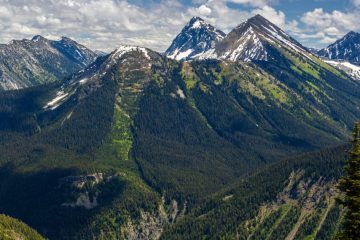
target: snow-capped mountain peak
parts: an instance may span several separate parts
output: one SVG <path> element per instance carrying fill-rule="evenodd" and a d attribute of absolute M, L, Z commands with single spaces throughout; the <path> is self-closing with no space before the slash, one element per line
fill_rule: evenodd
<path fill-rule="evenodd" d="M 258 34 L 259 33 L 268 40 L 271 41 L 279 42 L 292 49 L 296 51 L 301 52 L 305 50 L 303 46 L 291 37 L 285 32 L 280 28 L 265 18 L 260 15 L 256 15 L 248 20 L 248 21 L 254 28 L 258 30 Z"/>
<path fill-rule="evenodd" d="M 308 52 L 303 46 L 278 27 L 260 15 L 257 15 L 242 23 L 235 28 L 221 41 L 216 45 L 215 50 L 212 51 L 212 54 L 205 54 L 204 57 L 209 58 L 225 59 L 226 60 L 235 61 L 239 60 L 248 61 L 259 60 L 266 61 L 272 58 L 269 53 L 268 46 L 271 45 L 274 47 L 284 48 L 290 51 L 295 51 L 301 54 L 306 55 Z"/>
<path fill-rule="evenodd" d="M 224 33 L 208 23 L 203 19 L 199 17 L 193 17 L 174 40 L 171 45 L 165 53 L 168 57 L 173 59 L 180 60 L 190 60 L 196 58 L 215 46 L 216 42 L 220 41 L 225 37 L 225 33 Z"/>
<path fill-rule="evenodd" d="M 309 51 L 281 29 L 260 15 L 255 16 L 240 24 L 226 35 L 216 29 L 199 17 L 192 18 L 188 24 L 184 28 L 174 41 L 170 48 L 166 51 L 166 55 L 171 58 L 178 60 L 209 59 L 217 59 L 233 61 L 251 61 L 258 60 L 267 61 L 272 58 L 269 48 L 270 44 L 274 48 L 282 48 L 288 51 L 293 51 L 308 57 Z"/>
<path fill-rule="evenodd" d="M 247 61 L 256 60 L 268 60 L 267 52 L 264 46 L 259 37 L 256 33 L 254 28 L 246 22 L 231 31 L 224 40 L 216 46 L 216 54 L 218 59 L 224 59 L 232 61 L 241 60 Z"/>
<path fill-rule="evenodd" d="M 46 41 L 47 39 L 40 35 L 36 35 L 30 40 L 33 42 Z"/>
<path fill-rule="evenodd" d="M 142 54 L 143 56 L 149 60 L 151 59 L 149 55 L 149 50 L 143 47 L 133 46 L 126 45 L 122 45 L 119 47 L 112 53 L 111 58 L 113 59 L 117 59 L 121 58 L 124 54 L 132 52 L 138 52 Z"/>
<path fill-rule="evenodd" d="M 201 28 L 202 26 L 206 26 L 207 24 L 202 18 L 198 17 L 193 17 L 189 22 L 187 26 L 187 28 Z"/>
<path fill-rule="evenodd" d="M 360 65 L 360 33 L 357 33 L 353 31 L 351 31 L 342 38 L 325 48 L 320 50 L 317 54 L 322 57 L 325 58 L 332 60 L 336 60 L 347 61 L 353 64 Z"/>

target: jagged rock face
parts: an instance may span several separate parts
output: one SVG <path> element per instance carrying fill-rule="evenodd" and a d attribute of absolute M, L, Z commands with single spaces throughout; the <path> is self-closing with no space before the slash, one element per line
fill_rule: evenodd
<path fill-rule="evenodd" d="M 62 37 L 60 41 L 52 41 L 52 46 L 56 48 L 58 51 L 62 53 L 71 60 L 75 62 L 77 64 L 81 65 L 85 67 L 92 63 L 96 57 L 98 55 L 84 46 L 71 39 L 66 37 Z"/>
<path fill-rule="evenodd" d="M 195 61 L 178 63 L 146 48 L 122 46 L 110 54 L 99 58 L 92 64 L 63 83 L 61 87 L 51 86 L 33 98 L 19 96 L 15 102 L 1 107 L 2 119 L 0 129 L 4 131 L 23 131 L 23 125 L 34 134 L 18 141 L 0 145 L 0 151 L 5 163 L 18 160 L 20 168 L 34 170 L 34 177 L 16 179 L 9 174 L 2 177 L 1 186 L 4 198 L 1 198 L 1 209 L 14 209 L 31 223 L 35 223 L 51 239 L 63 238 L 65 233 L 69 239 L 103 239 L 156 239 L 166 232 L 166 226 L 200 221 L 201 226 L 217 231 L 218 235 L 207 232 L 203 235 L 215 238 L 223 236 L 231 229 L 242 224 L 250 209 L 255 219 L 258 205 L 270 203 L 264 209 L 279 208 L 279 214 L 298 221 L 301 210 L 294 205 L 318 197 L 324 188 L 320 178 L 311 176 L 312 183 L 293 165 L 285 164 L 266 175 L 266 171 L 222 194 L 195 215 L 185 215 L 185 221 L 176 221 L 185 207 L 180 209 L 175 201 L 168 205 L 158 206 L 161 190 L 168 200 L 177 199 L 182 206 L 181 199 L 189 200 L 189 210 L 206 197 L 211 195 L 245 174 L 255 172 L 266 163 L 338 143 L 339 139 L 347 139 L 347 130 L 360 115 L 354 109 L 360 104 L 358 84 L 317 59 L 299 59 L 285 52 L 281 57 L 287 64 L 276 66 L 271 62 L 252 63 L 221 61 Z M 300 47 L 284 35 L 278 29 L 249 21 L 246 25 L 250 27 L 249 36 L 254 36 L 263 43 L 282 43 L 281 47 L 301 52 Z M 38 178 L 36 174 L 42 174 L 43 168 L 53 180 L 47 186 L 31 194 L 28 201 L 21 201 L 28 186 L 41 186 L 49 177 Z M 38 103 L 31 109 L 27 109 L 13 122 L 13 117 L 19 105 L 29 99 Z M 326 172 L 338 166 L 319 161 L 317 156 L 303 164 L 307 170 L 311 162 L 327 166 Z M 76 168 L 70 172 L 61 172 L 53 179 L 49 167 Z M 192 231 L 200 232 L 202 228 L 189 226 L 179 239 L 201 239 L 201 237 L 185 238 Z M 51 216 L 60 216 L 50 222 L 45 220 Z M 16 127 L 5 123 L 20 122 Z M 309 201 L 305 207 L 317 202 Z M 254 203 L 256 195 L 261 197 Z M 284 189 L 288 176 L 289 182 Z"/>
<path fill-rule="evenodd" d="M 0 45 L 0 89 L 5 90 L 18 89 L 56 81 L 60 80 L 78 71 L 87 66 L 94 61 L 97 56 L 94 52 L 70 39 L 64 37 L 58 41 L 49 40 L 41 36 L 36 36 L 29 40 L 14 40 L 7 44 Z"/>
<path fill-rule="evenodd" d="M 360 65 L 360 34 L 352 31 L 339 40 L 325 48 L 321 50 L 317 53 L 319 56 L 327 58 L 333 60 L 345 60 L 357 65 Z"/>
<path fill-rule="evenodd" d="M 312 53 L 312 54 L 317 55 L 317 54 L 319 51 L 319 49 L 310 47 L 308 47 L 307 50 Z"/>
<path fill-rule="evenodd" d="M 316 239 L 321 239 L 324 223 L 329 220 L 330 212 L 339 211 L 340 215 L 344 213 L 343 210 L 339 210 L 336 205 L 336 199 L 339 195 L 336 181 L 329 181 L 322 177 L 313 179 L 303 177 L 304 171 L 291 172 L 287 185 L 278 195 L 275 201 L 268 203 L 264 203 L 259 209 L 257 217 L 253 219 L 244 222 L 243 229 L 247 229 L 249 234 L 248 239 L 263 239 L 268 238 L 273 239 L 280 236 L 286 239 L 304 239 L 309 235 L 316 236 Z M 291 225 L 286 229 L 284 226 Z M 339 222 L 338 218 L 334 220 Z"/>
<path fill-rule="evenodd" d="M 271 48 L 281 48 L 296 52 L 306 56 L 310 53 L 308 50 L 278 27 L 260 15 L 256 15 L 245 22 L 241 24 L 224 37 L 219 35 L 210 42 L 200 49 L 195 51 L 193 46 L 202 46 L 204 43 L 203 39 L 188 33 L 194 32 L 197 33 L 205 31 L 205 27 L 197 28 L 193 26 L 210 26 L 202 20 L 193 19 L 176 38 L 173 44 L 166 53 L 167 56 L 178 60 L 207 59 L 213 59 L 235 61 L 241 60 L 249 62 L 255 60 L 267 61 L 276 57 L 271 54 Z M 203 34 L 205 37 L 210 35 L 206 31 L 207 35 Z M 202 29 L 200 30 L 192 30 L 194 29 Z"/>
<path fill-rule="evenodd" d="M 246 61 L 259 60 L 267 61 L 272 57 L 268 49 L 268 45 L 276 45 L 294 51 L 304 53 L 306 52 L 305 48 L 278 27 L 260 15 L 256 15 L 240 25 L 230 32 L 222 41 L 217 44 L 213 56 L 209 56 L 210 58 L 215 57 L 220 59 L 224 59 L 232 61 L 242 60 Z"/>
<path fill-rule="evenodd" d="M 87 89 L 87 94 L 89 94 L 101 87 L 101 82 L 104 76 L 114 71 L 119 73 L 116 77 L 112 76 L 111 78 L 116 80 L 122 81 L 123 93 L 127 96 L 131 96 L 131 101 L 135 101 L 141 95 L 142 89 L 150 80 L 150 77 L 146 75 L 151 69 L 152 66 L 161 55 L 145 48 L 123 45 L 109 55 L 100 57 L 93 63 L 87 67 L 73 75 L 69 81 L 65 81 L 57 92 L 55 92 L 42 108 L 46 111 L 50 111 L 55 110 L 74 96 L 79 86 L 83 87 Z M 145 76 L 138 82 L 133 82 L 132 77 L 136 76 L 138 72 L 142 72 Z M 125 104 L 124 108 L 131 113 L 135 111 L 131 103 L 122 103 Z M 79 99 L 87 97 L 84 95 L 75 96 Z M 134 85 L 136 85 L 136 90 L 134 90 Z"/>
<path fill-rule="evenodd" d="M 196 58 L 208 50 L 214 47 L 216 43 L 224 38 L 225 34 L 221 31 L 217 29 L 213 26 L 207 23 L 202 19 L 198 17 L 193 17 L 190 21 L 181 32 L 175 39 L 172 44 L 166 52 L 166 55 L 170 58 L 178 60 L 188 60 Z"/>
<path fill-rule="evenodd" d="M 238 183 L 215 195 L 188 212 L 183 221 L 178 221 L 172 226 L 163 232 L 162 239 L 204 239 L 208 238 L 219 239 L 225 235 L 229 239 L 247 239 L 251 240 L 268 239 L 284 239 L 289 240 L 312 239 L 334 239 L 341 225 L 344 208 L 338 204 L 336 200 L 340 195 L 337 184 L 341 173 L 336 171 L 338 164 L 344 160 L 345 155 L 340 155 L 342 150 L 347 147 L 341 147 L 329 152 L 320 152 L 315 154 L 279 162 L 269 167 L 247 179 L 241 179 Z M 339 153 L 336 161 L 328 160 Z"/>
<path fill-rule="evenodd" d="M 186 212 L 186 202 L 181 208 L 181 212 L 179 212 L 178 202 L 176 200 L 172 200 L 168 206 L 165 202 L 163 197 L 162 200 L 159 204 L 157 211 L 153 212 L 153 213 L 141 211 L 138 221 L 128 221 L 122 228 L 122 234 L 126 239 L 133 240 L 156 240 L 160 239 L 165 227 L 171 226 L 173 224 L 178 220 L 182 219 Z"/>
<path fill-rule="evenodd" d="M 261 39 L 257 33 L 255 29 L 250 22 L 245 22 L 230 32 L 224 40 L 216 46 L 215 53 L 216 58 L 227 59 L 232 61 L 241 60 L 249 61 L 250 60 L 267 60 L 268 56 L 267 52 Z"/>

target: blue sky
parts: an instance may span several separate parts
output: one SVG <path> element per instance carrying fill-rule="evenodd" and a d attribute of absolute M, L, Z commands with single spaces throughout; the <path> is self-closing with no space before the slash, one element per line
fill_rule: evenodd
<path fill-rule="evenodd" d="M 38 34 L 55 39 L 61 36 L 68 36 L 94 49 L 104 50 L 109 52 L 123 44 L 145 46 L 158 51 L 164 51 L 186 23 L 193 16 L 200 16 L 224 32 L 228 32 L 246 19 L 256 14 L 260 14 L 279 26 L 303 44 L 307 46 L 320 48 L 326 46 L 350 31 L 360 31 L 360 0 L 126 0 L 0 0 L 0 42 L 5 43 L 13 39 L 29 38 Z"/>

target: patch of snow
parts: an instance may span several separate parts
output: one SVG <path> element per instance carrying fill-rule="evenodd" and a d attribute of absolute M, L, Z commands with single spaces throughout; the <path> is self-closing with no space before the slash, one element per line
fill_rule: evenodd
<path fill-rule="evenodd" d="M 352 64 L 349 62 L 344 61 L 340 61 L 324 60 L 327 63 L 339 69 L 344 71 L 349 75 L 355 79 L 358 80 L 360 80 L 360 66 L 355 66 L 357 65 Z"/>
<path fill-rule="evenodd" d="M 64 91 L 58 91 L 55 98 L 48 102 L 44 107 L 44 109 L 50 108 L 52 110 L 56 109 L 69 95 L 69 93 L 65 93 Z"/>
<path fill-rule="evenodd" d="M 350 63 L 351 62 L 342 62 L 341 64 L 346 67 L 354 71 L 360 71 L 360 67 Z"/>
<path fill-rule="evenodd" d="M 200 21 L 199 20 L 195 21 L 192 25 L 191 28 L 198 29 L 196 28 L 201 28 L 202 25 Z"/>
<path fill-rule="evenodd" d="M 113 55 L 113 58 L 117 58 L 117 59 L 123 56 L 124 54 L 135 51 L 141 51 L 147 59 L 150 59 L 150 57 L 146 48 L 134 46 L 130 46 L 125 45 L 121 46 L 120 46 Z"/>
<path fill-rule="evenodd" d="M 203 56 L 208 50 L 214 48 L 216 42 L 221 40 L 225 37 L 224 33 L 207 23 L 202 19 L 198 18 L 189 22 L 186 26 L 173 42 L 171 46 L 166 52 L 166 56 L 171 59 L 180 60 L 205 59 L 208 57 Z"/>
<path fill-rule="evenodd" d="M 187 58 L 193 51 L 192 49 L 189 49 L 184 52 L 177 53 L 177 55 L 175 57 L 176 60 L 179 60 Z"/>
<path fill-rule="evenodd" d="M 176 60 L 181 60 L 185 59 L 190 55 L 192 54 L 194 50 L 193 49 L 189 49 L 185 51 L 181 52 L 181 50 L 180 49 L 176 49 L 171 55 L 168 55 L 168 58 Z M 200 53 L 195 56 L 198 56 L 199 56 L 203 53 Z M 195 58 L 196 57 L 194 56 L 191 58 Z"/>
<path fill-rule="evenodd" d="M 228 195 L 224 197 L 223 198 L 222 200 L 224 201 L 228 201 L 230 200 L 235 196 L 233 195 Z"/>
<path fill-rule="evenodd" d="M 148 50 L 145 48 L 140 48 L 140 49 L 144 54 L 146 58 L 150 60 L 152 58 L 150 58 Z"/>
<path fill-rule="evenodd" d="M 77 49 L 75 51 L 79 57 L 82 57 L 82 53 Z"/>
<path fill-rule="evenodd" d="M 237 60 L 240 55 L 243 51 L 245 47 L 251 40 L 255 40 L 255 36 L 256 37 L 252 28 L 253 27 L 249 27 L 245 33 L 243 35 L 238 41 L 242 41 L 242 43 L 233 51 L 229 57 L 230 60 L 233 61 Z M 226 55 L 222 57 L 229 58 Z"/>
<path fill-rule="evenodd" d="M 252 60 L 264 60 L 266 61 L 268 59 L 266 50 L 265 49 L 261 41 L 257 36 L 254 31 L 252 27 L 249 27 L 247 30 L 238 41 L 240 43 L 236 49 L 232 51 L 230 50 L 225 53 L 220 57 L 223 59 L 227 59 L 231 61 L 235 61 L 240 59 L 241 57 L 244 58 L 244 61 L 248 62 Z M 248 49 L 247 48 L 250 44 L 251 48 Z M 246 51 L 244 52 L 245 49 L 247 49 Z"/>
<path fill-rule="evenodd" d="M 287 46 L 292 49 L 299 53 L 310 60 L 313 61 L 313 60 L 303 48 L 290 40 L 290 36 L 283 31 L 281 29 L 280 31 L 276 29 L 272 26 L 270 24 L 270 28 L 266 26 L 262 25 L 261 27 L 266 30 L 269 34 L 268 35 L 269 37 L 276 41 L 276 40 L 279 41 Z M 268 37 L 264 36 L 266 39 L 270 40 Z"/>
<path fill-rule="evenodd" d="M 69 113 L 66 117 L 66 119 L 65 117 L 61 123 L 61 126 L 63 126 L 63 125 L 66 121 L 70 119 L 73 113 L 73 111 Z"/>
<path fill-rule="evenodd" d="M 291 48 L 298 52 L 303 52 L 303 50 L 298 46 L 292 42 L 288 40 L 285 38 L 280 34 L 272 27 L 272 29 L 267 28 L 269 27 L 263 26 L 261 26 L 265 29 L 271 34 L 270 37 L 274 37 L 272 38 L 276 39 L 285 44 Z M 287 35 L 286 35 L 287 37 L 289 36 Z"/>
<path fill-rule="evenodd" d="M 216 53 L 214 48 L 208 50 L 203 53 L 198 54 L 193 57 L 194 59 L 198 58 L 199 60 L 210 59 L 217 59 L 218 57 L 218 55 Z"/>
<path fill-rule="evenodd" d="M 40 37 L 35 37 L 37 38 L 33 38 L 32 41 L 34 42 L 38 42 L 40 39 Z"/>
<path fill-rule="evenodd" d="M 87 81 L 88 83 L 89 78 L 84 78 L 82 79 L 78 82 L 82 85 L 86 83 Z"/>
<path fill-rule="evenodd" d="M 180 50 L 179 49 L 175 49 L 175 51 L 170 55 L 168 55 L 168 58 L 173 59 L 175 59 L 176 56 Z"/>
<path fill-rule="evenodd" d="M 134 46 L 129 46 L 125 45 L 121 46 L 112 54 L 110 59 L 107 64 L 105 70 L 102 72 L 97 73 L 100 75 L 104 75 L 105 71 L 114 65 L 117 61 L 117 60 L 121 58 L 124 54 L 132 52 L 141 52 L 144 56 L 146 59 L 151 60 L 151 57 L 149 56 L 149 52 L 146 48 Z M 151 68 L 152 65 L 149 61 L 147 68 Z M 125 60 L 126 59 L 121 60 L 124 62 Z"/>

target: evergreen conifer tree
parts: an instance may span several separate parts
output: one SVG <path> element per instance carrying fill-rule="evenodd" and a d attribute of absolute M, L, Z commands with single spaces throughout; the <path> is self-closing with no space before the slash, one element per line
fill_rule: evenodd
<path fill-rule="evenodd" d="M 341 179 L 340 184 L 340 189 L 344 192 L 345 196 L 341 201 L 347 209 L 344 221 L 344 230 L 340 233 L 338 238 L 344 240 L 349 239 L 353 240 L 356 239 L 360 239 L 360 123 L 356 123 L 353 132 L 352 148 L 349 154 L 349 159 L 345 168 L 345 176 Z"/>

